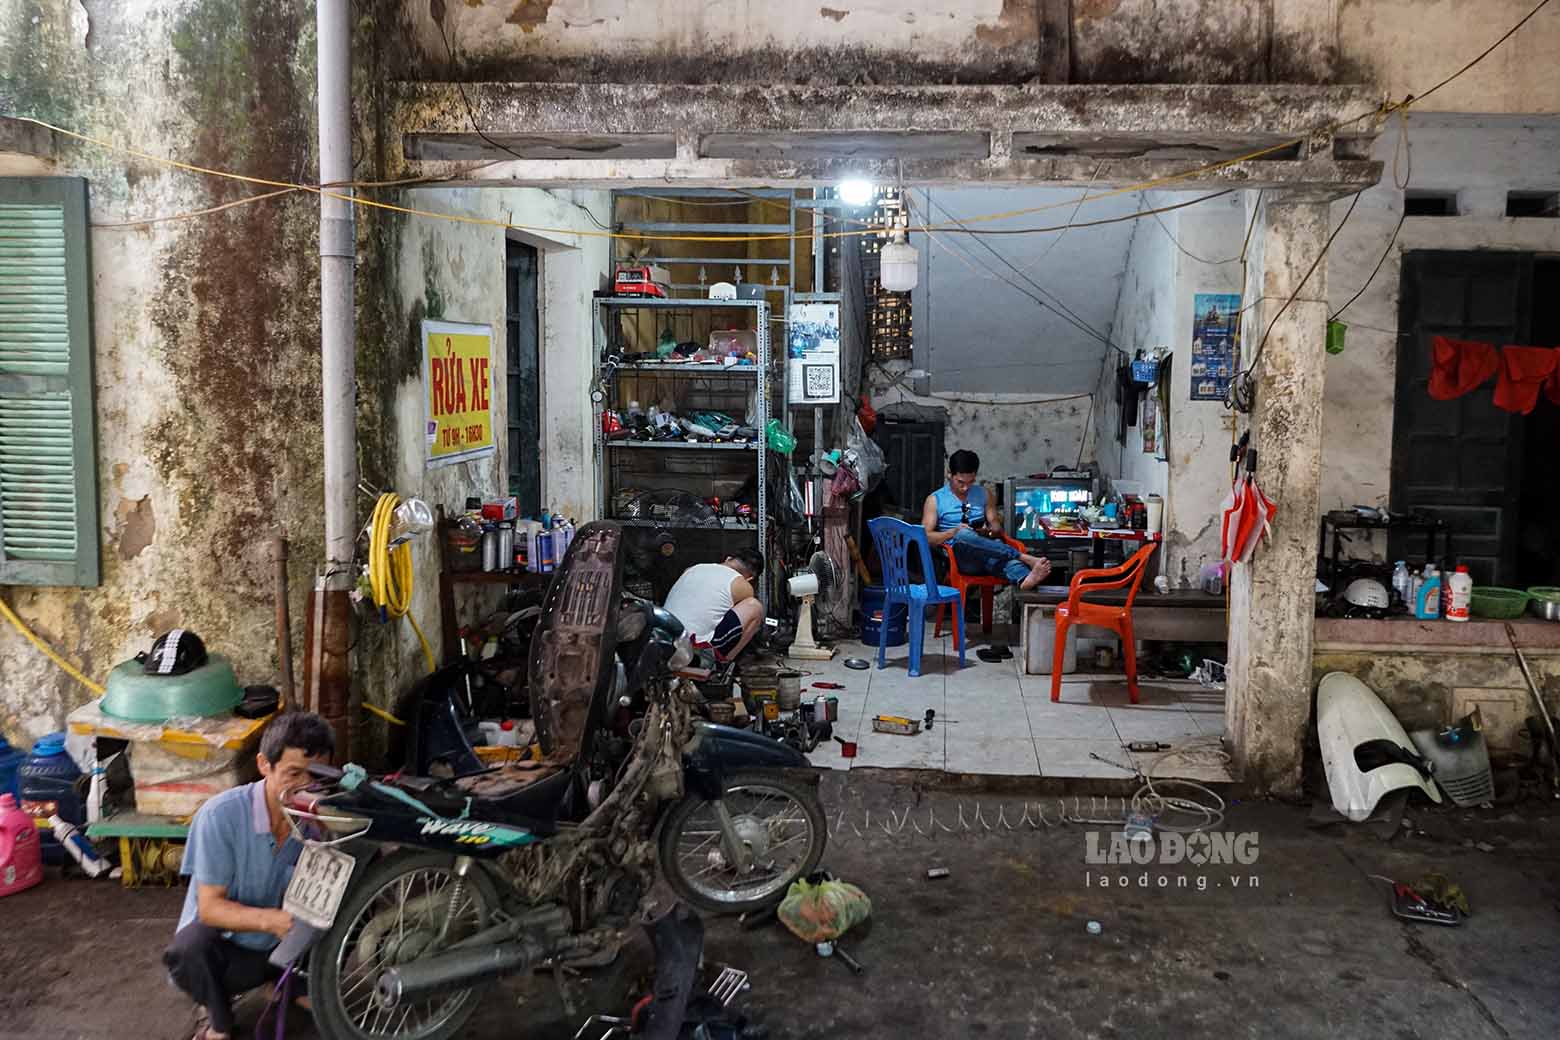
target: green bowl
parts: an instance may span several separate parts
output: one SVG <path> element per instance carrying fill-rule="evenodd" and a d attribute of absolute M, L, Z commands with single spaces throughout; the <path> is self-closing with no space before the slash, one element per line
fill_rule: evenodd
<path fill-rule="evenodd" d="M 1491 586 L 1493 587 L 1476 587 L 1471 591 L 1470 610 L 1472 615 L 1487 619 L 1508 620 L 1520 617 L 1525 609 L 1531 596 L 1527 591 Z"/>
<path fill-rule="evenodd" d="M 1526 591 L 1528 595 L 1534 599 L 1556 602 L 1560 602 L 1560 587 L 1534 586 L 1536 587 L 1529 587 Z"/>
<path fill-rule="evenodd" d="M 132 722 L 163 722 L 171 718 L 212 716 L 229 712 L 241 702 L 243 696 L 230 661 L 225 656 L 213 653 L 206 664 L 183 675 L 169 676 L 147 675 L 141 662 L 132 659 L 115 667 L 110 674 L 100 706 L 105 715 Z"/>

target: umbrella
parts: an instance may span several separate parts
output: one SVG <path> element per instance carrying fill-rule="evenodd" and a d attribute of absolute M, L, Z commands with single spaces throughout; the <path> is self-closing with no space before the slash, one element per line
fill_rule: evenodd
<path fill-rule="evenodd" d="M 1278 506 L 1260 489 L 1255 476 L 1257 453 L 1243 444 L 1236 450 L 1238 461 L 1245 464 L 1238 472 L 1230 493 L 1224 503 L 1221 520 L 1221 557 L 1225 563 L 1250 562 L 1259 541 L 1264 537 L 1271 538 L 1271 522 Z"/>

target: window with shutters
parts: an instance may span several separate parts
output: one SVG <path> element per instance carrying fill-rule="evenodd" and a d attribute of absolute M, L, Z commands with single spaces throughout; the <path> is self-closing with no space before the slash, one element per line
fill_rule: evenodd
<path fill-rule="evenodd" d="M 99 557 L 86 181 L 75 178 L 18 178 L 0 178 L 0 585 L 91 586 L 99 581 Z"/>

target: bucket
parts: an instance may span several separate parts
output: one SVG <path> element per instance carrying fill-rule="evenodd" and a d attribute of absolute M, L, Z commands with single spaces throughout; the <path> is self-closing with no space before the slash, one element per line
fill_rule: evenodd
<path fill-rule="evenodd" d="M 85 825 L 85 805 L 76 785 L 82 774 L 65 749 L 65 733 L 57 732 L 39 739 L 34 745 L 31 753 L 18 769 L 21 810 L 36 820 L 46 820 L 54 814 L 77 826 Z M 64 862 L 64 851 L 49 831 L 42 831 L 44 860 L 52 864 Z"/>
<path fill-rule="evenodd" d="M 800 706 L 801 700 L 801 673 L 793 671 L 779 672 L 776 677 L 777 683 L 777 698 L 779 709 L 788 712 L 797 710 Z"/>
<path fill-rule="evenodd" d="M 862 613 L 861 642 L 870 647 L 878 647 L 885 591 L 881 586 L 864 586 L 860 594 L 860 605 Z M 908 611 L 906 605 L 896 603 L 890 613 L 886 645 L 895 647 L 905 645 L 908 641 L 907 617 Z"/>
<path fill-rule="evenodd" d="M 0 794 L 10 793 L 19 803 L 20 799 L 19 770 L 26 757 L 23 753 L 10 746 L 3 737 L 0 737 Z"/>

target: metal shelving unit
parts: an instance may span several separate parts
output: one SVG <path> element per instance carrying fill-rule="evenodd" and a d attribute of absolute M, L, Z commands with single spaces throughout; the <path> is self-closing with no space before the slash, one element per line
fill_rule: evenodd
<path fill-rule="evenodd" d="M 712 488 L 754 476 L 754 521 L 723 517 L 717 520 L 678 525 L 643 519 L 622 520 L 628 527 L 694 530 L 719 535 L 739 535 L 769 555 L 768 451 L 764 450 L 764 428 L 772 413 L 771 390 L 782 385 L 773 369 L 769 303 L 762 300 L 727 300 L 597 297 L 593 302 L 594 344 L 597 368 L 594 422 L 603 516 L 614 517 L 616 502 L 630 478 L 655 488 L 690 490 L 683 485 L 697 484 L 701 498 L 714 496 Z M 679 413 L 686 408 L 712 408 L 745 419 L 750 400 L 757 440 L 746 443 L 610 440 L 604 435 L 602 418 L 606 409 L 624 410 L 636 392 L 650 403 L 669 401 Z M 708 342 L 709 332 L 740 319 L 756 336 L 756 364 L 727 366 L 637 360 L 635 354 L 651 353 L 661 328 L 673 329 L 678 341 Z M 758 592 L 767 606 L 770 596 L 770 581 L 764 581 Z"/>

